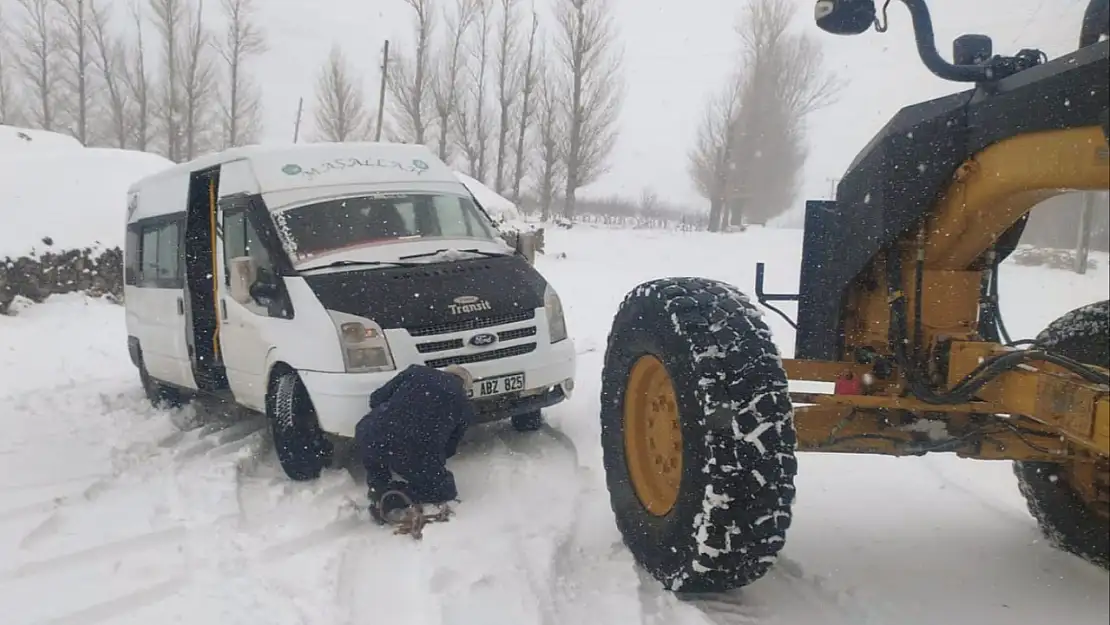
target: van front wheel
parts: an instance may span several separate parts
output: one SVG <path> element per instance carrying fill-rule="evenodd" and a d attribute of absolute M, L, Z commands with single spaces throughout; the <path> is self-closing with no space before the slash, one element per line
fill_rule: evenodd
<path fill-rule="evenodd" d="M 289 371 L 281 374 L 273 384 L 269 405 L 269 419 L 276 453 L 282 469 L 291 480 L 306 481 L 318 478 L 330 461 L 332 447 L 319 426 L 316 413 L 304 384 L 295 372 Z"/>

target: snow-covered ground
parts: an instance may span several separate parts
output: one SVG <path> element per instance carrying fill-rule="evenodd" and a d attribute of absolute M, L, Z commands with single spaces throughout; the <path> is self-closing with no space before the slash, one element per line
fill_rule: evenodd
<path fill-rule="evenodd" d="M 768 289 L 786 292 L 796 285 L 798 232 L 753 229 L 743 234 L 674 233 L 579 228 L 551 230 L 540 267 L 560 291 L 581 356 L 577 395 L 549 412 L 550 430 L 524 435 L 498 424 L 473 430 L 453 465 L 463 498 L 451 523 L 429 526 L 421 543 L 376 527 L 366 520 L 364 486 L 344 470 L 328 471 L 317 483 L 293 484 L 282 476 L 259 420 L 179 433 L 167 414 L 148 407 L 127 356 L 122 308 L 76 295 L 57 297 L 0 321 L 0 622 L 6 625 L 52 624 L 333 625 L 384 623 L 412 625 L 738 624 L 779 625 L 984 625 L 1105 624 L 1110 614 L 1107 573 L 1045 545 L 1024 506 L 1008 464 L 964 461 L 943 455 L 918 459 L 809 455 L 800 458 L 799 498 L 784 557 L 768 577 L 735 594 L 681 601 L 638 572 L 618 536 L 607 501 L 598 440 L 598 379 L 609 321 L 625 292 L 642 280 L 665 275 L 707 275 L 751 289 L 756 261 L 768 261 Z M 1107 257 L 1098 255 L 1099 269 L 1087 276 L 1021 267 L 1007 267 L 1002 288 L 1007 323 L 1015 336 L 1031 335 L 1067 309 L 1108 296 Z M 784 323 L 769 318 L 786 352 L 793 340 Z"/>

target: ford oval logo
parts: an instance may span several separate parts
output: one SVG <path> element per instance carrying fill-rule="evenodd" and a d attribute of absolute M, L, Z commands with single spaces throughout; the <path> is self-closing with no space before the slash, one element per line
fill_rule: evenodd
<path fill-rule="evenodd" d="M 473 346 L 478 347 L 486 347 L 492 345 L 497 342 L 497 337 L 495 334 L 487 333 L 475 334 L 469 339 L 469 343 Z"/>
<path fill-rule="evenodd" d="M 480 301 L 480 298 L 475 296 L 463 295 L 463 296 L 456 297 L 453 301 L 455 304 L 462 305 L 474 304 Z"/>

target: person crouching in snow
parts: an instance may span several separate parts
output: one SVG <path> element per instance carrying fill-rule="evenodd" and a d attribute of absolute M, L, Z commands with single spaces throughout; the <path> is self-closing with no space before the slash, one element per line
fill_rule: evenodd
<path fill-rule="evenodd" d="M 467 391 L 474 380 L 467 369 L 453 364 L 441 370 L 421 365 L 410 365 L 370 395 L 370 412 L 356 424 L 355 442 L 366 470 L 371 514 L 380 525 L 396 519 L 390 513 L 404 510 L 408 505 L 397 497 L 381 498 L 386 492 L 397 490 L 408 496 L 413 504 L 435 505 L 458 499 L 454 475 L 446 468 L 446 460 L 455 455 L 459 443 L 475 416 Z M 402 479 L 394 480 L 394 473 Z"/>

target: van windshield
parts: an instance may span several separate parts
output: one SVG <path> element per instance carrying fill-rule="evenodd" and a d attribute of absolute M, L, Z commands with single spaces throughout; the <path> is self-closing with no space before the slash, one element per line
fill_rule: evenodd
<path fill-rule="evenodd" d="M 429 237 L 498 240 L 497 233 L 485 214 L 476 207 L 471 199 L 461 196 L 444 194 L 412 193 L 399 194 L 389 193 L 338 199 L 305 205 L 274 213 L 274 222 L 295 260 L 299 261 L 352 248 Z"/>

